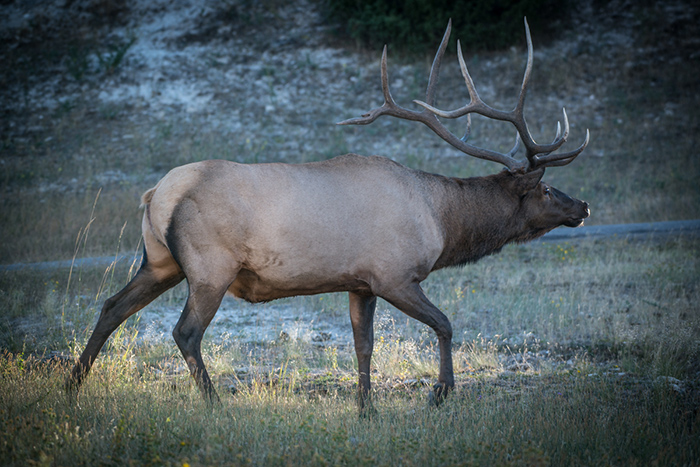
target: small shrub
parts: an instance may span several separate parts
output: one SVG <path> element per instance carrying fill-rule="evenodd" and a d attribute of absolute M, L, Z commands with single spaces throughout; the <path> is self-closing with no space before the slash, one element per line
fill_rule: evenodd
<path fill-rule="evenodd" d="M 434 49 L 450 17 L 460 39 L 472 50 L 495 50 L 523 42 L 523 17 L 527 17 L 533 33 L 546 34 L 553 32 L 566 17 L 568 10 L 566 1 L 546 0 L 522 0 L 516 1 L 496 0 L 459 0 L 455 1 L 439 0 L 410 0 L 406 1 L 392 0 L 373 0 L 369 1 L 347 0 L 328 0 L 327 5 L 329 18 L 337 23 L 337 32 L 356 41 L 360 45 L 374 50 L 388 43 L 400 50 L 411 53 L 427 53 Z"/>
<path fill-rule="evenodd" d="M 132 36 L 127 39 L 113 41 L 100 45 L 91 41 L 75 42 L 69 46 L 65 52 L 64 62 L 66 70 L 77 81 L 82 81 L 86 76 L 97 74 L 110 75 L 115 73 L 117 69 L 121 66 L 128 51 L 138 38 Z M 94 55 L 95 60 L 91 59 Z"/>
<path fill-rule="evenodd" d="M 131 37 L 129 40 L 115 43 L 109 45 L 109 51 L 103 54 L 99 53 L 96 54 L 101 68 L 106 74 L 112 74 L 119 66 L 122 62 L 126 53 L 129 49 L 136 41 L 136 37 Z"/>

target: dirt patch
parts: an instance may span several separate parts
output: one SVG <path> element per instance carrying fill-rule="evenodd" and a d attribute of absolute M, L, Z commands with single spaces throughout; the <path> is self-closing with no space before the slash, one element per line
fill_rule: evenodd
<path fill-rule="evenodd" d="M 232 337 L 238 343 L 250 344 L 252 343 L 265 344 L 295 340 L 314 345 L 346 347 L 352 343 L 352 332 L 346 317 L 329 316 L 321 310 L 306 309 L 302 310 L 292 306 L 274 305 L 259 307 L 243 304 L 239 301 L 226 298 L 207 330 L 207 339 L 216 342 L 223 342 Z M 148 307 L 139 313 L 139 338 L 151 344 L 171 340 L 171 334 L 180 316 L 181 304 L 173 307 Z"/>

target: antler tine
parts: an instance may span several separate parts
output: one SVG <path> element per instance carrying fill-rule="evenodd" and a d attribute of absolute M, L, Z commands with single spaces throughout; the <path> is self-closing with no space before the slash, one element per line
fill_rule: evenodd
<path fill-rule="evenodd" d="M 528 56 L 518 101 L 516 109 L 520 113 L 520 117 L 523 118 L 523 112 L 525 99 L 533 65 L 533 61 L 534 51 L 529 26 L 527 20 L 525 17 L 524 22 L 525 27 Z"/>
<path fill-rule="evenodd" d="M 479 96 L 472 79 L 468 71 L 465 60 L 464 61 L 462 50 L 461 43 L 458 39 L 457 44 L 458 61 L 460 65 L 460 69 L 463 76 L 472 102 L 470 104 L 477 102 L 482 102 Z"/>
<path fill-rule="evenodd" d="M 557 141 L 560 138 L 561 134 L 561 126 L 560 122 L 557 122 L 557 131 L 554 139 L 553 142 Z"/>
<path fill-rule="evenodd" d="M 509 151 L 507 155 L 513 159 L 515 155 L 518 151 L 520 146 L 520 141 L 521 141 L 519 133 L 516 132 L 515 141 L 513 148 Z"/>
<path fill-rule="evenodd" d="M 458 62 L 459 60 L 460 68 L 465 81 L 471 101 L 469 105 L 474 107 L 481 106 L 486 106 L 478 95 L 478 92 L 468 71 L 463 55 L 460 41 L 458 39 L 457 44 Z M 520 145 L 520 140 L 519 133 L 516 131 L 515 143 L 513 147 L 505 156 L 514 160 L 515 155 L 519 149 Z M 465 135 L 461 140 L 465 142 L 468 140 L 471 129 L 471 113 L 467 113 L 467 127 Z"/>
<path fill-rule="evenodd" d="M 420 113 L 406 109 L 397 105 L 391 95 L 388 79 L 387 60 L 387 46 L 385 45 L 383 49 L 381 64 L 381 76 L 382 90 L 385 102 L 382 106 L 364 114 L 360 117 L 349 119 L 338 123 L 338 125 L 343 125 L 356 124 L 365 125 L 371 123 L 379 117 L 383 115 L 389 115 L 405 119 L 420 121 L 429 126 L 427 121 L 432 118 L 437 124 L 437 119 L 432 115 L 427 112 Z M 451 19 L 450 19 L 442 40 L 432 64 L 428 85 L 426 92 L 426 100 L 432 103 L 435 98 L 435 89 L 438 81 L 440 65 L 448 43 L 451 32 Z"/>
<path fill-rule="evenodd" d="M 562 107 L 562 110 L 564 122 L 564 131 L 562 136 L 561 139 L 565 141 L 568 139 L 569 131 L 569 124 L 568 117 L 566 111 L 564 107 Z M 559 121 L 558 124 L 559 126 Z"/>
<path fill-rule="evenodd" d="M 452 23 L 451 18 L 450 18 L 444 35 L 432 64 L 427 88 L 426 91 L 426 102 L 433 104 L 435 99 L 436 87 L 438 81 L 441 62 L 447 47 L 451 33 Z"/>
<path fill-rule="evenodd" d="M 569 133 L 569 123 L 565 109 L 563 109 L 564 121 L 564 128 L 562 133 L 561 123 L 557 122 L 557 132 L 553 141 L 549 144 L 537 144 L 531 134 L 524 116 L 524 106 L 533 66 L 534 56 L 531 34 L 526 17 L 524 21 L 528 54 L 526 67 L 516 106 L 512 111 L 502 111 L 491 107 L 483 102 L 479 96 L 473 81 L 468 71 L 459 40 L 457 53 L 461 71 L 471 100 L 467 105 L 451 111 L 440 110 L 433 106 L 431 102 L 413 101 L 438 117 L 454 119 L 473 113 L 479 114 L 489 118 L 510 122 L 515 126 L 518 134 L 517 144 L 506 154 L 502 154 L 503 159 L 510 162 L 506 164 L 510 169 L 523 167 L 529 170 L 546 166 L 556 166 L 568 163 L 586 147 L 588 138 L 577 150 L 562 154 L 551 154 L 562 146 L 567 140 Z M 527 161 L 518 161 L 513 158 L 519 147 L 520 140 L 525 147 Z"/>
<path fill-rule="evenodd" d="M 387 55 L 387 45 L 385 45 L 383 49 L 381 64 L 381 79 L 383 95 L 385 100 L 385 104 L 395 105 L 394 101 L 389 88 L 388 78 Z"/>
<path fill-rule="evenodd" d="M 562 108 L 564 120 L 564 131 L 562 135 L 561 122 L 557 120 L 557 128 L 555 137 L 550 145 L 562 144 L 567 141 L 569 133 L 569 126 L 568 117 L 566 113 L 565 108 Z"/>
<path fill-rule="evenodd" d="M 364 114 L 360 117 L 348 119 L 337 123 L 337 125 L 351 125 L 349 124 L 365 125 L 371 123 L 382 115 L 389 113 L 390 109 L 397 107 L 391 95 L 388 82 L 387 59 L 387 45 L 385 45 L 383 49 L 380 69 L 381 67 L 381 80 L 384 103 L 381 107 L 374 109 L 369 112 Z"/>
<path fill-rule="evenodd" d="M 533 157 L 532 165 L 532 169 L 543 167 L 553 167 L 566 165 L 573 161 L 588 145 L 590 138 L 590 133 L 588 129 L 586 131 L 586 136 L 582 144 L 576 149 L 567 153 L 537 155 Z"/>
<path fill-rule="evenodd" d="M 471 116 L 469 113 L 467 116 L 467 124 L 464 135 L 462 136 L 461 141 L 465 142 L 465 144 L 468 140 L 470 136 L 471 130 Z"/>
<path fill-rule="evenodd" d="M 483 115 L 483 112 L 489 111 L 502 114 L 501 119 L 507 118 L 506 112 L 501 112 L 486 105 L 479 96 L 473 81 L 468 71 L 461 49 L 460 41 L 457 41 L 458 61 L 459 59 L 460 68 L 466 84 L 470 98 L 470 103 L 458 109 L 451 111 L 444 111 L 436 108 L 429 102 L 425 102 L 418 100 L 414 100 L 415 103 L 423 107 L 427 110 L 440 117 L 453 119 L 458 118 L 471 113 L 478 113 Z"/>

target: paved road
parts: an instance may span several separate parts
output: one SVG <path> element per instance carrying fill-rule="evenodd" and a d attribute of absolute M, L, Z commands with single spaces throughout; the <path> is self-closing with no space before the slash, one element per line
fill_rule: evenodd
<path fill-rule="evenodd" d="M 535 242 L 560 242 L 581 239 L 624 238 L 632 240 L 653 239 L 661 239 L 673 236 L 687 235 L 696 237 L 700 235 L 700 220 L 692 220 L 688 221 L 676 221 L 652 223 L 622 224 L 594 226 L 586 226 L 574 229 L 563 227 L 558 228 L 539 239 Z M 18 263 L 7 265 L 0 265 L 0 271 L 16 271 L 25 269 L 38 270 L 67 269 L 71 267 L 106 267 L 116 259 L 113 255 L 105 257 L 84 258 L 72 260 L 31 263 Z M 141 253 L 130 252 L 117 257 L 118 262 L 127 263 L 136 260 L 140 264 Z"/>
<path fill-rule="evenodd" d="M 696 236 L 700 235 L 700 220 L 690 220 L 688 221 L 675 221 L 651 223 L 620 224 L 593 226 L 586 226 L 574 229 L 563 227 L 554 230 L 543 237 L 538 241 L 565 241 L 570 239 L 615 238 L 640 239 L 658 239 L 671 236 L 685 235 Z"/>

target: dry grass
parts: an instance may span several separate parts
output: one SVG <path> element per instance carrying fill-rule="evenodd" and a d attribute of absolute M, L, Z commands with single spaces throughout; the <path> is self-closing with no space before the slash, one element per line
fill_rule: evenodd
<path fill-rule="evenodd" d="M 52 388 L 60 383 L 60 371 L 9 356 L 2 356 L 2 425 L 0 447 L 6 465 L 20 465 L 30 461 L 46 465 L 75 465 L 89 463 L 155 465 L 275 465 L 300 464 L 443 465 L 466 464 L 508 465 L 645 464 L 656 462 L 664 465 L 693 464 L 698 460 L 698 420 L 687 411 L 686 399 L 669 387 L 629 383 L 616 378 L 567 375 L 532 380 L 523 377 L 514 383 L 475 383 L 459 393 L 439 411 L 427 408 L 421 391 L 399 390 L 374 397 L 379 414 L 370 420 L 358 419 L 348 392 L 333 390 L 321 395 L 296 394 L 277 387 L 255 387 L 223 400 L 222 406 L 209 410 L 191 390 L 175 390 L 147 373 L 136 379 L 127 372 L 111 372 L 93 377 L 78 405 L 70 405 Z"/>

